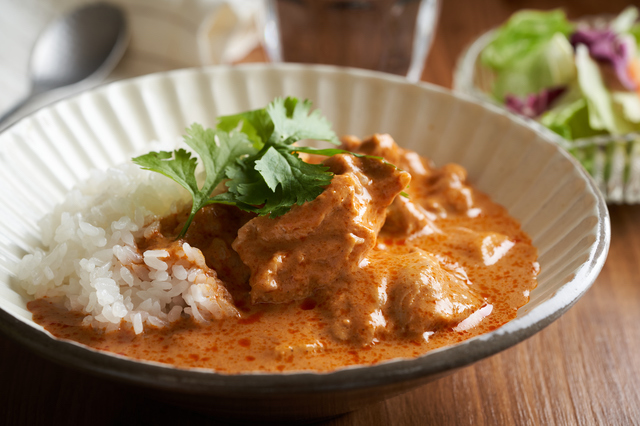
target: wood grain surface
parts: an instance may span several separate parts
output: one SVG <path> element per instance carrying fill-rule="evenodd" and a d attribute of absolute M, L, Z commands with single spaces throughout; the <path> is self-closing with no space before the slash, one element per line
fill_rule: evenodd
<path fill-rule="evenodd" d="M 528 340 L 510 349 L 408 393 L 322 423 L 326 425 L 530 425 L 623 425 L 640 423 L 640 206 L 611 206 L 612 243 L 608 259 L 600 276 L 584 297 L 560 319 Z M 158 402 L 139 389 L 101 379 L 54 364 L 0 335 L 0 425 L 156 425 L 172 423 L 183 424 L 223 424 L 216 417 L 188 411 Z M 572 18 L 588 14 L 620 12 L 629 2 L 619 0 L 549 1 L 505 0 L 444 0 L 434 44 L 423 75 L 424 80 L 450 87 L 456 59 L 466 45 L 484 31 L 503 22 L 513 12 L 522 8 L 548 8 L 562 6 Z M 259 60 L 264 56 L 257 52 L 252 56 Z"/>

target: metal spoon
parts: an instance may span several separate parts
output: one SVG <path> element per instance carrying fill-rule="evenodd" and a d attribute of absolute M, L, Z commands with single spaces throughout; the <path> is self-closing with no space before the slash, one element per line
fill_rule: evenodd
<path fill-rule="evenodd" d="M 84 81 L 95 81 L 106 77 L 120 60 L 128 43 L 128 29 L 124 14 L 119 7 L 103 3 L 95 3 L 78 8 L 51 23 L 40 35 L 31 53 L 29 72 L 31 83 L 30 93 L 7 111 L 0 118 L 0 128 L 7 124 L 12 116 L 25 105 L 45 92 Z"/>

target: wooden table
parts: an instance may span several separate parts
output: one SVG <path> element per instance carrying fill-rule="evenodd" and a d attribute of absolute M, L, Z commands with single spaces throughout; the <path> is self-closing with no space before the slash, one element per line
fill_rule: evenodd
<path fill-rule="evenodd" d="M 609 257 L 601 274 L 590 291 L 565 315 L 549 327 L 519 345 L 437 381 L 403 395 L 323 423 L 329 425 L 377 425 L 472 424 L 476 425 L 517 424 L 640 424 L 640 267 L 640 206 L 611 206 L 612 241 Z M 0 424 L 13 425 L 42 424 L 95 425 L 157 425 L 171 422 L 217 424 L 216 418 L 161 404 L 131 388 L 59 366 L 32 353 L 5 337 L 0 335 L 0 375 L 1 381 Z M 622 0 L 592 0 L 556 2 L 545 0 L 443 0 L 442 12 L 434 45 L 423 76 L 424 80 L 450 87 L 454 62 L 466 44 L 482 32 L 504 21 L 511 13 L 521 8 L 547 8 L 564 6 L 570 17 L 600 13 L 616 13 L 629 3 Z"/>

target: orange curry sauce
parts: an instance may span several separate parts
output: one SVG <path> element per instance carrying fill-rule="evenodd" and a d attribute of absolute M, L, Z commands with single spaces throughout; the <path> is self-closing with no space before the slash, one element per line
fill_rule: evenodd
<path fill-rule="evenodd" d="M 120 354 L 131 358 L 149 360 L 181 367 L 209 368 L 224 373 L 237 373 L 254 371 L 273 372 L 304 370 L 326 372 L 352 365 L 369 365 L 396 358 L 412 358 L 439 347 L 450 345 L 493 330 L 515 318 L 518 308 L 528 302 L 530 291 L 537 286 L 536 277 L 539 271 L 536 250 L 515 219 L 511 218 L 505 209 L 493 202 L 485 195 L 464 184 L 471 192 L 472 206 L 461 214 L 435 214 L 433 222 L 440 232 L 409 235 L 395 235 L 382 229 L 368 255 L 370 272 L 358 276 L 360 280 L 375 279 L 378 270 L 397 270 L 403 256 L 418 249 L 455 263 L 467 276 L 470 290 L 490 307 L 489 314 L 476 325 L 464 330 L 454 324 L 447 324 L 432 331 L 417 334 L 393 332 L 378 333 L 369 341 L 337 338 L 331 327 L 332 317 L 326 314 L 332 299 L 321 291 L 304 298 L 282 303 L 252 303 L 248 283 L 244 282 L 229 290 L 240 316 L 199 324 L 186 316 L 163 330 L 145 326 L 145 332 L 137 335 L 129 328 L 106 334 L 81 325 L 83 314 L 71 312 L 45 299 L 34 300 L 27 305 L 35 321 L 59 338 L 69 339 L 97 349 Z M 413 177 L 409 191 L 410 199 L 425 199 Z M 496 235 L 509 244 L 486 244 Z M 387 285 L 382 281 L 365 283 L 375 288 Z M 191 244 L 198 247 L 197 240 Z"/>

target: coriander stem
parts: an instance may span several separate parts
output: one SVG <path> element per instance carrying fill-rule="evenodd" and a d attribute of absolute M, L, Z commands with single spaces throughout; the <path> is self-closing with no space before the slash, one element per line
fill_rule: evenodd
<path fill-rule="evenodd" d="M 195 208 L 195 204 L 193 204 L 192 207 L 190 214 L 181 231 L 177 237 L 176 240 L 183 238 L 186 235 L 187 231 L 195 216 L 195 215 L 202 207 Z"/>

